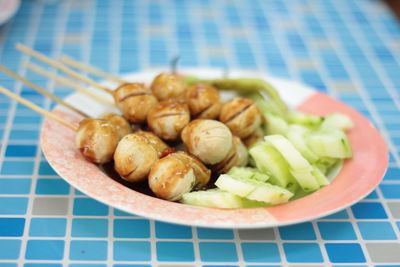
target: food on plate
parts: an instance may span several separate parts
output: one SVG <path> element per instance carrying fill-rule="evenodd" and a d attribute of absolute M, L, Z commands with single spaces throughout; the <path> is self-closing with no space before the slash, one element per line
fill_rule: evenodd
<path fill-rule="evenodd" d="M 214 173 L 226 173 L 232 168 L 236 166 L 239 167 L 246 166 L 248 162 L 248 153 L 247 149 L 240 139 L 236 136 L 233 136 L 232 141 L 232 145 L 230 150 L 226 157 L 220 162 L 216 164 L 211 167 Z"/>
<path fill-rule="evenodd" d="M 169 99 L 160 102 L 151 108 L 148 113 L 147 119 L 147 123 L 149 127 L 156 135 L 165 140 L 177 140 L 180 136 L 183 129 L 190 121 L 190 113 L 187 104 L 173 99 Z"/>
<path fill-rule="evenodd" d="M 127 135 L 119 142 L 114 154 L 114 167 L 117 172 L 121 177 L 123 179 L 130 182 L 135 182 L 140 181 L 146 179 L 149 172 L 152 166 L 159 158 L 157 150 L 154 147 L 149 140 L 142 136 L 134 133 Z"/>
<path fill-rule="evenodd" d="M 232 146 L 232 133 L 226 125 L 218 121 L 214 120 L 196 119 L 189 123 L 183 130 L 181 136 L 182 140 L 189 152 L 197 157 L 206 164 L 215 164 L 224 160 L 230 151 Z"/>
<path fill-rule="evenodd" d="M 124 115 L 105 114 L 98 119 L 84 119 L 77 128 L 61 121 L 65 125 L 77 131 L 76 138 L 78 147 L 89 161 L 102 164 L 113 158 L 114 169 L 122 179 L 131 183 L 145 182 L 154 195 L 162 199 L 200 206 L 218 208 L 254 208 L 281 204 L 302 197 L 330 184 L 329 176 L 332 171 L 340 167 L 343 161 L 353 156 L 350 142 L 345 132 L 355 127 L 350 118 L 343 114 L 335 113 L 320 116 L 295 112 L 289 109 L 272 86 L 265 81 L 251 78 L 231 79 L 201 79 L 187 75 L 160 73 L 149 86 L 139 81 L 123 83 L 113 91 L 76 73 L 76 77 L 113 95 L 117 106 Z M 27 48 L 19 46 L 21 50 L 53 65 L 72 75 L 73 71 Z M 221 90 L 235 91 L 237 96 L 222 102 L 220 95 Z M 133 133 L 131 123 L 141 124 L 135 126 L 138 130 Z M 81 66 L 75 62 L 71 65 Z"/>
<path fill-rule="evenodd" d="M 98 119 L 83 119 L 79 124 L 75 139 L 76 145 L 86 159 L 92 162 L 100 164 L 105 163 L 111 160 L 114 154 L 116 148 L 120 139 L 120 137 L 116 128 L 113 124 L 107 121 Z"/>
<path fill-rule="evenodd" d="M 175 153 L 173 153 L 155 162 L 151 168 L 148 178 L 149 182 L 149 186 L 155 195 L 163 199 L 169 200 L 173 201 L 181 199 L 183 194 L 189 192 L 193 189 L 196 184 L 196 176 L 194 171 L 190 164 L 186 164 L 188 163 L 180 157 L 175 155 Z"/>
<path fill-rule="evenodd" d="M 252 134 L 247 137 L 242 139 L 243 142 L 246 147 L 249 148 L 258 142 L 263 140 L 263 137 L 266 135 L 261 127 L 258 127 Z"/>
<path fill-rule="evenodd" d="M 207 119 L 214 119 L 218 118 L 222 105 L 222 103 L 220 99 L 220 95 L 218 90 L 212 86 L 207 84 L 195 84 L 186 88 L 184 95 L 184 99 L 189 107 L 192 118 Z"/>
<path fill-rule="evenodd" d="M 182 95 L 186 88 L 186 85 L 183 80 L 181 76 L 176 74 L 162 73 L 157 75 L 151 84 L 150 88 L 154 95 L 160 101 L 168 99 L 173 99 L 178 97 Z"/>
<path fill-rule="evenodd" d="M 128 121 L 122 116 L 118 114 L 110 112 L 108 112 L 103 114 L 98 118 L 109 122 L 115 126 L 117 131 L 120 138 L 120 139 L 124 137 L 126 135 L 132 132 L 132 128 Z"/>
<path fill-rule="evenodd" d="M 152 132 L 148 131 L 139 130 L 134 132 L 136 133 L 134 134 L 139 135 L 147 139 L 148 143 L 156 150 L 159 158 L 161 157 L 170 151 L 172 151 L 172 148 L 171 148 L 156 135 Z"/>
<path fill-rule="evenodd" d="M 251 99 L 242 97 L 236 97 L 224 103 L 221 109 L 219 120 L 225 124 L 229 127 L 233 134 L 241 138 L 245 138 L 249 136 L 255 132 L 261 124 L 262 118 L 259 110 Z"/>
<path fill-rule="evenodd" d="M 156 98 L 143 84 L 139 83 L 127 83 L 119 86 L 113 93 L 114 98 L 116 106 L 120 109 L 129 122 L 139 124 L 145 122 L 147 118 L 148 113 L 152 107 L 156 106 L 158 102 Z"/>
<path fill-rule="evenodd" d="M 177 152 L 173 154 L 173 156 L 178 158 L 183 162 L 188 165 L 192 168 L 196 177 L 196 181 L 195 188 L 197 189 L 201 189 L 207 185 L 211 177 L 211 170 L 206 167 L 201 161 L 192 156 L 186 152 L 182 151 L 177 151 Z"/>

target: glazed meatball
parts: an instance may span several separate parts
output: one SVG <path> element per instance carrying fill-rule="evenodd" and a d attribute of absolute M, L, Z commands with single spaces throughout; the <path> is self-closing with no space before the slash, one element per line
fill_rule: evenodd
<path fill-rule="evenodd" d="M 196 177 L 194 172 L 192 168 L 178 157 L 174 157 L 174 153 L 172 153 L 154 163 L 154 164 L 151 168 L 148 179 L 150 188 L 155 195 L 163 199 L 174 201 L 179 200 L 184 193 L 190 192 L 196 183 Z"/>
<path fill-rule="evenodd" d="M 217 164 L 211 167 L 214 172 L 221 173 L 226 173 L 233 167 L 242 167 L 248 164 L 248 154 L 247 150 L 245 146 L 242 142 L 240 138 L 234 136 L 232 140 L 232 147 L 226 158 Z"/>
<path fill-rule="evenodd" d="M 189 123 L 190 119 L 190 113 L 187 104 L 174 100 L 166 100 L 160 102 L 156 105 L 150 110 L 148 115 L 147 122 L 149 127 L 156 135 L 165 140 L 177 140 L 179 137 L 181 132 L 185 126 Z"/>
<path fill-rule="evenodd" d="M 183 162 L 184 162 L 190 166 L 193 170 L 196 177 L 196 183 L 195 187 L 199 189 L 204 188 L 202 187 L 206 186 L 210 179 L 211 175 L 211 170 L 210 170 L 200 161 L 193 156 L 188 154 L 188 153 L 183 151 L 179 151 L 170 155 L 172 155 L 178 158 Z"/>
<path fill-rule="evenodd" d="M 148 143 L 153 146 L 153 147 L 157 152 L 159 158 L 163 156 L 167 152 L 171 149 L 170 147 L 157 136 L 153 133 L 148 131 L 139 130 L 134 133 L 147 139 Z"/>
<path fill-rule="evenodd" d="M 185 102 L 188 104 L 191 114 L 193 118 L 209 119 L 217 119 L 221 109 L 222 104 L 220 98 L 218 90 L 210 85 L 204 84 L 196 84 L 187 88 L 184 95 Z"/>
<path fill-rule="evenodd" d="M 156 98 L 149 89 L 145 88 L 142 84 L 138 83 L 127 83 L 118 87 L 114 92 L 114 98 L 116 105 L 122 112 L 124 116 L 129 122 L 138 124 L 142 123 L 146 121 L 147 115 L 150 109 L 158 103 Z"/>
<path fill-rule="evenodd" d="M 131 125 L 129 123 L 124 117 L 115 113 L 110 112 L 108 113 L 102 114 L 99 118 L 109 122 L 113 124 L 116 128 L 121 140 L 125 135 L 126 135 L 131 133 L 132 131 Z"/>
<path fill-rule="evenodd" d="M 189 123 L 182 132 L 181 137 L 183 142 L 188 149 L 189 152 L 199 158 L 204 164 L 215 164 L 223 160 L 227 155 L 231 149 L 232 145 L 232 133 L 226 125 L 218 121 L 212 120 L 198 119 Z"/>
<path fill-rule="evenodd" d="M 173 98 L 177 98 L 178 97 L 184 92 L 185 88 L 185 84 L 181 76 L 174 74 L 162 73 L 157 76 L 156 76 L 151 85 L 151 89 L 153 93 L 157 98 L 160 101 Z"/>
<path fill-rule="evenodd" d="M 77 148 L 81 151 L 83 156 L 89 161 L 95 163 L 101 164 L 109 161 L 113 159 L 114 152 L 118 144 L 120 138 L 117 130 L 115 126 L 111 123 L 107 121 L 99 119 L 83 119 L 79 124 L 75 139 L 76 144 Z"/>
<path fill-rule="evenodd" d="M 242 140 L 246 147 L 250 148 L 252 146 L 258 142 L 263 140 L 263 139 L 265 135 L 263 130 L 260 126 L 259 128 L 257 128 L 255 132 L 254 132 L 249 136 L 245 138 Z"/>
<path fill-rule="evenodd" d="M 230 100 L 223 104 L 219 118 L 220 121 L 224 123 L 229 127 L 233 134 L 241 138 L 245 138 L 249 136 L 256 131 L 261 124 L 262 118 L 261 114 L 252 99 L 244 98 L 237 97 Z"/>
<path fill-rule="evenodd" d="M 137 134 L 133 133 L 125 136 L 119 143 L 115 151 L 114 158 L 114 167 L 117 173 L 125 180 L 131 182 L 135 182 L 140 181 L 146 179 L 151 167 L 158 159 L 158 155 L 156 150 L 145 137 L 141 136 Z"/>

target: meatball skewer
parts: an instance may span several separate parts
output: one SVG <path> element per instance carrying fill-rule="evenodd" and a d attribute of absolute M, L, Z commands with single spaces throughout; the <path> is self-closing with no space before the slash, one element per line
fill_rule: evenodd
<path fill-rule="evenodd" d="M 85 119 L 80 122 L 78 127 L 73 125 L 69 122 L 58 116 L 52 113 L 13 93 L 5 88 L 0 86 L 0 92 L 9 97 L 45 116 L 53 119 L 76 132 L 76 145 L 86 159 L 91 162 L 96 163 L 104 163 L 111 160 L 119 140 L 119 137 L 115 126 L 106 121 L 97 119 Z"/>
<path fill-rule="evenodd" d="M 112 90 L 70 69 L 61 63 L 49 58 L 42 54 L 18 43 L 15 47 L 20 51 L 36 58 L 41 61 L 46 63 L 58 69 L 71 76 L 105 92 L 113 96 L 116 106 L 120 109 L 127 120 L 132 123 L 142 123 L 146 120 L 148 111 L 152 107 L 158 103 L 157 98 L 153 95 L 149 89 L 145 88 L 143 84 L 139 83 L 126 83 L 119 86 L 114 90 Z"/>
<path fill-rule="evenodd" d="M 31 70 L 43 76 L 60 84 L 64 85 L 73 89 L 77 91 L 106 105 L 110 106 L 114 106 L 114 103 L 110 100 L 98 94 L 94 93 L 83 86 L 82 86 L 75 82 L 63 76 L 57 75 L 51 72 L 46 70 L 35 64 L 31 63 L 25 63 L 24 66 Z"/>
<path fill-rule="evenodd" d="M 69 109 L 74 112 L 76 112 L 81 115 L 85 115 L 82 117 L 89 119 L 93 119 L 93 118 L 80 110 L 72 106 L 63 100 L 57 97 L 49 92 L 43 88 L 33 83 L 20 75 L 13 72 L 4 66 L 0 65 L 0 70 L 6 73 L 15 79 L 20 81 L 36 90 L 40 93 L 46 96 L 55 101 L 59 104 Z M 130 125 L 126 120 L 126 119 L 119 115 L 114 113 L 109 112 L 101 115 L 99 119 L 105 120 L 109 122 L 115 126 L 120 138 L 133 131 Z"/>
<path fill-rule="evenodd" d="M 17 80 L 32 88 L 38 92 L 48 97 L 59 104 L 62 105 L 88 119 L 89 115 L 83 112 L 71 105 L 63 101 L 63 100 L 56 96 L 50 93 L 46 90 L 39 86 L 28 80 L 22 76 L 12 71 L 6 67 L 2 65 L 0 65 L 0 71 L 1 71 L 12 77 Z"/>

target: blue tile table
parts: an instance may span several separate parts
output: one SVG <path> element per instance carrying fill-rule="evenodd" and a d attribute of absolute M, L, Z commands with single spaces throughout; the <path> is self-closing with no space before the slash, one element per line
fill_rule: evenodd
<path fill-rule="evenodd" d="M 54 84 L 27 70 L 23 63 L 33 59 L 14 50 L 15 42 L 20 42 L 54 58 L 66 54 L 113 74 L 141 71 L 150 68 L 167 68 L 171 57 L 180 54 L 179 67 L 211 67 L 223 69 L 250 69 L 305 83 L 350 105 L 369 118 L 385 137 L 390 151 L 390 166 L 383 181 L 376 190 L 360 202 L 345 210 L 318 220 L 279 228 L 252 230 L 212 229 L 182 226 L 150 220 L 116 210 L 94 200 L 72 188 L 53 171 L 42 155 L 39 144 L 39 132 L 43 117 L 0 95 L 0 267 L 58 267 L 62 266 L 75 267 L 136 267 L 269 266 L 400 266 L 400 25 L 383 2 L 376 0 L 233 0 L 176 0 L 172 1 L 150 0 L 88 0 L 72 1 L 50 0 L 25 0 L 14 18 L 0 28 L 0 63 L 27 77 L 61 97 L 68 95 L 73 90 Z M 55 105 L 31 89 L 0 73 L 0 83 L 48 110 Z"/>

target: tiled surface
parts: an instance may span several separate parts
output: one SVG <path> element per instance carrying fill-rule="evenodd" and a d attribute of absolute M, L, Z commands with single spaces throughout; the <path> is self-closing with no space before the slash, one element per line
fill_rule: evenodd
<path fill-rule="evenodd" d="M 75 267 L 132 266 L 188 267 L 201 266 L 400 266 L 400 159 L 400 27 L 387 9 L 378 0 L 323 0 L 278 0 L 224 1 L 220 0 L 170 1 L 91 0 L 67 1 L 26 0 L 15 18 L 8 24 L 0 28 L 0 63 L 8 66 L 62 97 L 71 92 L 68 88 L 57 87 L 28 71 L 21 64 L 30 58 L 18 53 L 13 48 L 15 42 L 21 42 L 53 57 L 65 53 L 112 73 L 131 72 L 153 67 L 166 67 L 171 57 L 178 53 L 181 57 L 180 67 L 207 66 L 221 68 L 244 68 L 267 72 L 272 75 L 304 82 L 349 104 L 366 116 L 379 128 L 387 140 L 390 148 L 390 167 L 381 185 L 364 200 L 341 212 L 315 221 L 280 228 L 256 230 L 220 230 L 179 226 L 153 221 L 114 210 L 89 198 L 70 187 L 49 167 L 39 148 L 39 130 L 42 117 L 0 95 L 0 267 L 67 266 Z M 30 89 L 0 73 L 0 84 L 13 90 L 46 108 L 50 108 L 51 103 Z"/>

